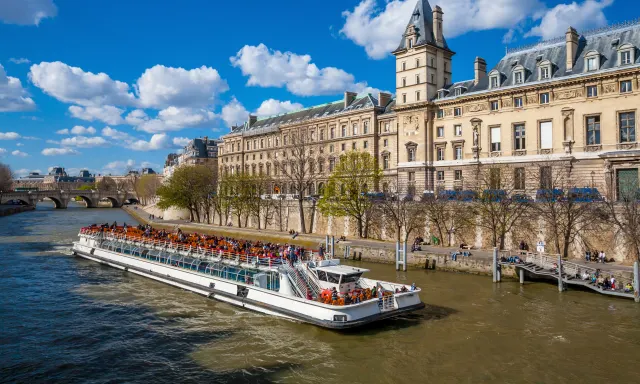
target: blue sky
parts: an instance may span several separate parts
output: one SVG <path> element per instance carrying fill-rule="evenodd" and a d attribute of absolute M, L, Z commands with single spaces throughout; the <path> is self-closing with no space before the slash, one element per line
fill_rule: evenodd
<path fill-rule="evenodd" d="M 363 92 L 394 91 L 394 58 L 387 53 L 396 47 L 417 0 L 268 1 L 230 2 L 195 0 L 118 0 L 102 1 L 70 0 L 0 0 L 0 162 L 8 163 L 19 176 L 34 170 L 45 172 L 53 165 L 65 166 L 72 174 L 84 167 L 101 174 L 117 174 L 129 168 L 151 166 L 159 172 L 167 153 L 177 150 L 187 138 L 203 136 L 216 137 L 228 132 L 230 124 L 243 122 L 248 114 L 270 115 L 339 99 L 345 90 Z M 472 78 L 474 56 L 483 56 L 491 68 L 502 56 L 506 45 L 516 46 L 562 35 L 569 24 L 583 30 L 640 17 L 638 0 L 588 0 L 573 2 L 557 0 L 432 0 L 431 5 L 440 4 L 444 11 L 444 31 L 449 45 L 456 53 L 453 66 L 454 81 Z"/>

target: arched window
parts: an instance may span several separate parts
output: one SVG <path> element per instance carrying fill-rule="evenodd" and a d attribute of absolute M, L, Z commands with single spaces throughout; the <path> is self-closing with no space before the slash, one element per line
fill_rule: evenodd
<path fill-rule="evenodd" d="M 415 161 L 416 157 L 415 148 L 408 148 L 408 161 L 411 162 Z"/>

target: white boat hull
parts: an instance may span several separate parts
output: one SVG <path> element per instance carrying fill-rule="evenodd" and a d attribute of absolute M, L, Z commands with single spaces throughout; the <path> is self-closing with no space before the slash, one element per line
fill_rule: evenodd
<path fill-rule="evenodd" d="M 288 295 L 275 291 L 240 282 L 227 280 L 206 274 L 97 247 L 94 239 L 81 237 L 79 241 L 74 243 L 72 251 L 75 255 L 190 291 L 234 305 L 255 311 L 288 319 L 305 322 L 332 329 L 343 329 L 361 326 L 379 320 L 425 307 L 416 291 L 394 295 L 394 309 L 383 311 L 378 305 L 377 300 L 369 300 L 358 304 L 342 306 L 331 305 Z"/>

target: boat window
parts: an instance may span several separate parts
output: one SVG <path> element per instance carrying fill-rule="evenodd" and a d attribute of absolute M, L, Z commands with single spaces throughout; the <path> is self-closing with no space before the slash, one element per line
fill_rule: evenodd
<path fill-rule="evenodd" d="M 323 271 L 319 270 L 317 272 L 318 274 L 318 278 L 322 281 L 327 281 L 326 273 Z"/>
<path fill-rule="evenodd" d="M 342 283 L 350 283 L 357 282 L 362 275 L 362 273 L 357 273 L 355 274 L 347 275 L 343 276 L 343 278 Z"/>
<path fill-rule="evenodd" d="M 327 272 L 327 281 L 330 283 L 339 284 L 340 275 L 338 274 Z"/>

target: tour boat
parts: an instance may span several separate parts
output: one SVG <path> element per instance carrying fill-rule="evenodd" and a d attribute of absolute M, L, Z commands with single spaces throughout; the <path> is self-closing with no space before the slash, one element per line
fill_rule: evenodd
<path fill-rule="evenodd" d="M 279 258 L 250 256 L 169 241 L 162 241 L 113 231 L 93 226 L 84 228 L 79 232 L 79 240 L 73 243 L 72 254 L 159 281 L 238 306 L 263 313 L 332 329 L 344 329 L 358 327 L 372 322 L 410 312 L 425 307 L 419 298 L 420 288 L 410 286 L 361 277 L 369 270 L 341 264 L 339 259 L 335 259 L 312 252 L 306 252 L 294 262 Z"/>

